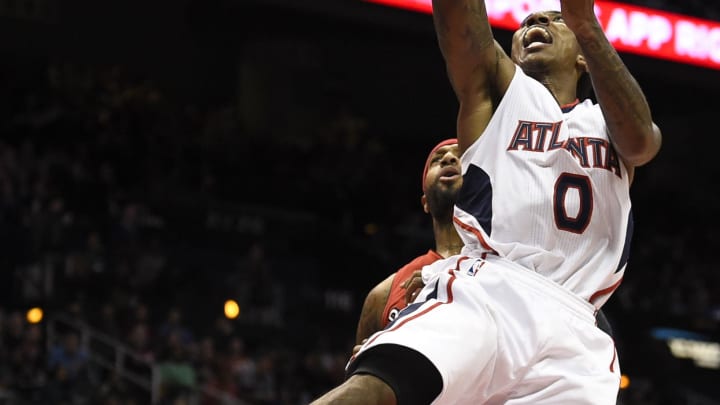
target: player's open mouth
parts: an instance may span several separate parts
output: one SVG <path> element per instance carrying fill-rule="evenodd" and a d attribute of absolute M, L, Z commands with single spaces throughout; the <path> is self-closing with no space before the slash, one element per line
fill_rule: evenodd
<path fill-rule="evenodd" d="M 461 176 L 458 174 L 454 174 L 456 175 L 444 176 L 440 176 L 440 179 L 445 180 L 455 180 Z"/>
<path fill-rule="evenodd" d="M 448 167 L 443 168 L 440 173 L 439 180 L 444 181 L 454 181 L 460 178 L 460 172 L 457 168 L 452 166 L 448 166 Z"/>
<path fill-rule="evenodd" d="M 545 27 L 539 26 L 531 26 L 524 34 L 523 41 L 523 45 L 525 49 L 529 49 L 546 45 L 553 43 L 552 37 Z"/>

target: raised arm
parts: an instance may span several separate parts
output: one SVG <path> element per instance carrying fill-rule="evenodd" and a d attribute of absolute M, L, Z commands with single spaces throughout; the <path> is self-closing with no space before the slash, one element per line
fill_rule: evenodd
<path fill-rule="evenodd" d="M 497 104 L 507 88 L 514 72 L 514 64 L 494 39 L 488 19 L 484 0 L 433 0 L 433 17 L 440 50 L 445 60 L 450 82 L 459 102 L 458 125 L 458 137 L 461 154 L 479 137 L 487 125 Z"/>
<path fill-rule="evenodd" d="M 604 34 L 593 10 L 594 0 L 561 0 L 561 9 L 565 22 L 575 34 L 584 56 L 598 102 L 604 115 L 613 144 L 617 152 L 630 167 L 640 166 L 651 160 L 657 153 L 661 145 L 661 132 L 653 122 L 649 106 L 642 90 Z"/>

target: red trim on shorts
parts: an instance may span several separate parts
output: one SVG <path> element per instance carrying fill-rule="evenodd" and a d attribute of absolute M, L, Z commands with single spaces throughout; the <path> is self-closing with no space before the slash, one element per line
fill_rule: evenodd
<path fill-rule="evenodd" d="M 617 289 L 623 280 L 623 278 L 621 278 L 621 279 L 611 286 L 596 292 L 590 297 L 589 301 L 592 303 L 597 297 L 610 294 L 616 289 Z"/>
<path fill-rule="evenodd" d="M 483 247 L 488 250 L 492 251 L 493 255 L 498 253 L 488 245 L 484 238 L 479 230 L 471 226 L 460 221 L 457 217 L 453 217 L 453 222 L 460 226 L 463 229 L 472 233 L 478 240 Z"/>

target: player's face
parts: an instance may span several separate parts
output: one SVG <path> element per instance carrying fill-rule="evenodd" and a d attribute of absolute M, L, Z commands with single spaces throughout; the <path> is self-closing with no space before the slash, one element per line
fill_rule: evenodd
<path fill-rule="evenodd" d="M 511 57 L 525 72 L 545 71 L 551 66 L 556 63 L 574 65 L 580 52 L 579 45 L 574 34 L 566 25 L 559 11 L 544 11 L 531 14 L 523 21 L 520 28 L 514 33 L 512 41 Z"/>
<path fill-rule="evenodd" d="M 441 195 L 445 195 L 447 199 L 452 199 L 454 204 L 454 199 L 462 184 L 459 147 L 457 144 L 452 144 L 443 146 L 435 151 L 429 158 L 429 164 L 427 173 L 425 179 L 426 195 L 439 193 Z"/>

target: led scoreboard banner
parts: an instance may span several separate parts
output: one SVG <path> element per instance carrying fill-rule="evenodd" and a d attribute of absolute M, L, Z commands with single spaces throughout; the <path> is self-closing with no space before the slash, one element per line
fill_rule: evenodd
<path fill-rule="evenodd" d="M 596 0 L 595 5 L 595 12 L 606 35 L 615 48 L 620 51 L 720 70 L 720 22 L 701 19 L 654 9 L 606 1 Z M 513 31 L 518 28 L 522 20 L 533 10 L 554 9 L 559 10 L 559 0 L 485 0 L 486 7 L 491 26 Z M 364 1 L 426 13 L 432 13 L 431 0 L 364 0 Z"/>

